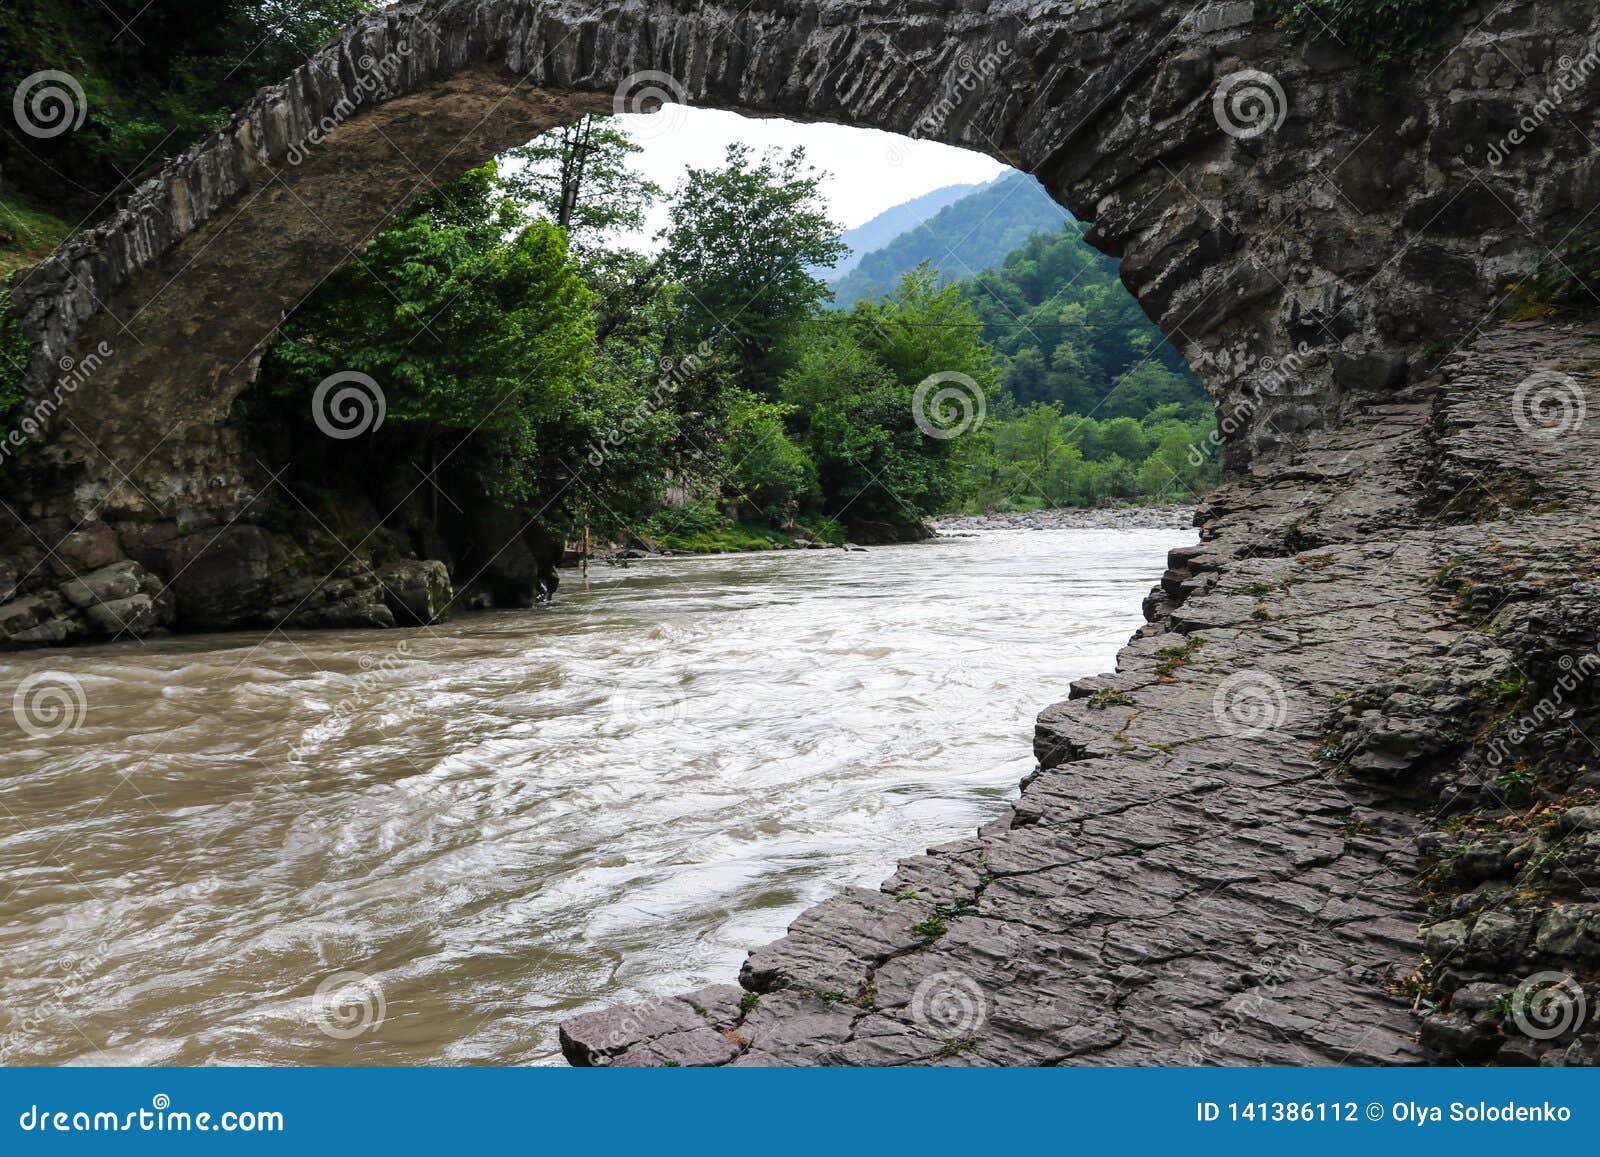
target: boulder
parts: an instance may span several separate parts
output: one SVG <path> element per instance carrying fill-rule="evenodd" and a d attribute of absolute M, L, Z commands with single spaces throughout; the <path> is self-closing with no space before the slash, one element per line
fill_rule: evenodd
<path fill-rule="evenodd" d="M 448 617 L 454 594 L 448 569 L 442 561 L 409 559 L 388 563 L 377 571 L 385 603 L 399 626 L 420 626 L 440 621 Z"/>
<path fill-rule="evenodd" d="M 114 531 L 103 522 L 90 522 L 71 530 L 51 550 L 51 567 L 63 577 L 74 577 L 105 568 L 123 559 L 124 555 Z"/>
<path fill-rule="evenodd" d="M 140 592 L 145 575 L 144 569 L 136 562 L 126 560 L 89 573 L 62 584 L 60 590 L 69 603 L 81 610 L 88 610 L 93 607 L 126 599 Z"/>
<path fill-rule="evenodd" d="M 85 616 L 98 631 L 112 637 L 124 635 L 141 636 L 149 634 L 161 625 L 161 615 L 155 600 L 148 594 L 141 592 L 122 599 L 99 602 L 85 609 Z"/>

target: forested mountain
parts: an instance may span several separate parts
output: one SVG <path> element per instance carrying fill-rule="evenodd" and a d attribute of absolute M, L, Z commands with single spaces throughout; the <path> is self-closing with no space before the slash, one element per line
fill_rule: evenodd
<path fill-rule="evenodd" d="M 816 271 L 827 281 L 837 281 L 855 269 L 864 257 L 890 243 L 902 234 L 914 229 L 948 206 L 980 190 L 983 186 L 975 184 L 961 184 L 937 189 L 884 211 L 860 226 L 845 231 L 839 239 L 850 251 L 829 269 Z"/>
<path fill-rule="evenodd" d="M 1200 383 L 1117 278 L 1117 262 L 1094 251 L 1083 238 L 1084 227 L 1070 220 L 1064 227 L 1036 234 L 1006 256 L 1000 267 L 959 282 L 955 289 L 981 322 L 983 340 L 993 355 L 997 389 L 984 432 L 986 449 L 972 461 L 968 503 L 983 510 L 1138 501 L 1188 502 L 1217 479 L 1211 407 Z"/>
<path fill-rule="evenodd" d="M 1071 216 L 1055 203 L 1030 174 L 1012 173 L 976 190 L 863 258 L 855 269 L 834 282 L 835 304 L 842 308 L 892 292 L 902 277 L 926 262 L 938 271 L 941 284 L 967 278 L 991 267 L 1001 258 L 1037 232 L 1058 230 Z"/>
<path fill-rule="evenodd" d="M 960 282 L 961 293 L 984 323 L 984 339 L 997 352 L 1001 393 L 1020 407 L 1037 402 L 1057 402 L 1070 413 L 1141 417 L 1165 404 L 1179 403 L 1188 416 L 1199 416 L 1208 406 L 1201 384 L 1118 279 L 1116 261 L 1096 252 L 1083 239 L 1084 227 L 1074 222 L 1051 233 L 1037 233 L 1007 255 L 1001 267 Z"/>

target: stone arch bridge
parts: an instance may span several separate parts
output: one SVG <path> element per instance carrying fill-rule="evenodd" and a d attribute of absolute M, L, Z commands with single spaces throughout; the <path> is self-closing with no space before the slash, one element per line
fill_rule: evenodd
<path fill-rule="evenodd" d="M 577 114 L 629 107 L 655 86 L 693 105 L 878 128 L 982 150 L 1030 172 L 1092 229 L 1091 240 L 1123 261 L 1123 280 L 1203 375 L 1231 423 L 1235 464 L 1338 415 L 1351 399 L 1397 389 L 1421 368 L 1423 349 L 1466 334 L 1514 277 L 1593 208 L 1600 187 L 1593 102 L 1580 91 L 1495 167 L 1488 151 L 1555 90 L 1563 67 L 1588 51 L 1595 14 L 1579 1 L 1485 5 L 1450 32 L 1448 53 L 1401 79 L 1374 80 L 1337 43 L 1286 44 L 1261 0 L 758 1 L 750 4 L 625 2 L 599 7 L 549 0 L 421 0 L 362 16 L 282 84 L 261 91 L 225 128 L 165 163 L 119 210 L 20 278 L 14 305 L 36 346 L 27 381 L 34 400 L 58 393 L 64 359 L 90 362 L 44 435 L 46 460 L 66 472 L 26 499 L 42 515 L 203 523 L 238 511 L 262 480 L 238 459 L 227 411 L 281 317 L 414 195 Z"/>
<path fill-rule="evenodd" d="M 856 889 L 805 914 L 731 986 L 579 1018 L 561 1036 L 575 1063 L 1321 1063 L 1419 1060 L 1409 983 L 1460 998 L 1423 1021 L 1421 1043 L 1451 1057 L 1595 1063 L 1600 1037 L 1509 1035 L 1490 1012 L 1528 974 L 1600 975 L 1600 905 L 1592 893 L 1521 889 L 1516 855 L 1471 861 L 1515 902 L 1463 900 L 1426 933 L 1433 972 L 1421 979 L 1412 836 L 1453 847 L 1416 807 L 1441 781 L 1458 806 L 1486 790 L 1439 717 L 1520 658 L 1534 687 L 1552 647 L 1594 646 L 1593 525 L 1600 512 L 1594 423 L 1555 447 L 1512 427 L 1513 383 L 1551 363 L 1600 382 L 1600 333 L 1506 333 L 1493 318 L 1507 288 L 1594 219 L 1600 193 L 1595 77 L 1600 16 L 1590 0 L 1504 0 L 1470 6 L 1424 65 L 1374 77 L 1337 42 L 1287 43 L 1263 0 L 756 0 L 752 3 L 417 0 L 362 16 L 283 83 L 260 92 L 223 130 L 168 161 L 111 216 L 20 277 L 14 304 L 33 346 L 27 405 L 56 411 L 0 482 L 0 646 L 135 634 L 167 614 L 186 627 L 351 622 L 371 575 L 323 573 L 252 511 L 271 478 L 244 454 L 228 413 L 280 319 L 412 197 L 542 130 L 665 91 L 695 105 L 888 129 L 982 150 L 1036 174 L 1121 262 L 1123 281 L 1205 379 L 1222 414 L 1233 480 L 1203 508 L 1202 544 L 1178 551 L 1117 674 L 1084 681 L 1038 725 L 1039 766 L 1012 813 L 966 839 L 905 862 L 883 891 Z M 1522 600 L 1488 627 L 1439 595 L 1440 577 L 1477 572 Z M 1266 686 L 1272 726 L 1227 727 L 1241 676 Z M 1310 756 L 1321 747 L 1345 752 L 1337 777 Z M 1593 831 L 1592 806 L 1551 830 Z"/>

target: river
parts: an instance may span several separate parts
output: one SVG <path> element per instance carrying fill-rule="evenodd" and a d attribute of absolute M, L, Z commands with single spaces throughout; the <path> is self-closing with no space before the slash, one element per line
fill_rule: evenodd
<path fill-rule="evenodd" d="M 207 636 L 0 656 L 0 693 L 30 692 L 0 724 L 0 1063 L 522 1064 L 560 1060 L 554 1026 L 574 1011 L 733 979 L 747 949 L 775 938 L 803 908 L 850 884 L 876 886 L 900 857 L 958 837 L 1002 813 L 1030 768 L 1032 717 L 1078 677 L 1105 669 L 1139 622 L 1138 603 L 1186 529 L 1001 531 L 913 546 L 643 562 L 596 569 L 585 591 L 572 571 L 554 607 L 468 616 L 429 630 Z"/>

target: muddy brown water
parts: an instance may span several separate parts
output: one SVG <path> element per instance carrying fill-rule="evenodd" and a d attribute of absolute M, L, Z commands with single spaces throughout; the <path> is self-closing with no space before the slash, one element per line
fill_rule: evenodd
<path fill-rule="evenodd" d="M 733 979 L 747 949 L 777 937 L 802 909 L 851 884 L 875 886 L 902 856 L 959 836 L 1002 813 L 1029 768 L 1032 718 L 1076 677 L 1106 669 L 1139 621 L 1139 601 L 1188 530 L 1001 531 L 918 546 L 650 562 L 595 570 L 586 592 L 571 574 L 554 608 L 466 617 L 430 630 L 210 636 L 0 657 L 0 1060 L 8 1064 L 514 1064 L 559 1061 L 555 1025 L 574 1011 Z"/>

